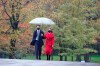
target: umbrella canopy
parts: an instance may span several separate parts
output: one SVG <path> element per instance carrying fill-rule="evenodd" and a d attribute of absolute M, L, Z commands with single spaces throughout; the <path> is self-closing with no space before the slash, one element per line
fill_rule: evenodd
<path fill-rule="evenodd" d="M 30 21 L 29 23 L 32 24 L 39 24 L 50 25 L 54 25 L 55 23 L 50 19 L 42 17 L 38 18 L 36 18 Z"/>

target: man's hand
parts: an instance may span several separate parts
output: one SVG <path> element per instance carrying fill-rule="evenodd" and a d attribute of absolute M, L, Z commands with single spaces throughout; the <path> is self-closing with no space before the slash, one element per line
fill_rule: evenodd
<path fill-rule="evenodd" d="M 43 36 L 43 34 L 40 35 Z"/>
<path fill-rule="evenodd" d="M 30 48 L 34 48 L 35 47 L 31 45 Z"/>

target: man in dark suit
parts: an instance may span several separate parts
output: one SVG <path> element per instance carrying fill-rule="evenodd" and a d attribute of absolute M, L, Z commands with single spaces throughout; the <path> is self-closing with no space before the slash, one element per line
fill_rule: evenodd
<path fill-rule="evenodd" d="M 41 29 L 40 31 L 40 25 L 37 25 L 36 28 L 38 28 L 34 31 L 33 35 L 33 39 L 32 40 L 35 46 L 35 52 L 36 58 L 37 60 L 41 60 L 41 55 L 42 47 L 43 43 L 44 33 Z"/>

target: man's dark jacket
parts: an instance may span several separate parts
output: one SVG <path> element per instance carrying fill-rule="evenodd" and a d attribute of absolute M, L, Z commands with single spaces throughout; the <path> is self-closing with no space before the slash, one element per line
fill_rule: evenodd
<path fill-rule="evenodd" d="M 45 44 L 43 42 L 44 37 L 44 33 L 41 29 L 40 31 L 39 38 L 38 40 L 41 45 Z M 37 30 L 35 30 L 33 34 L 33 36 L 32 40 L 31 45 L 34 45 L 36 40 L 37 34 Z M 43 36 L 40 35 L 43 34 Z"/>

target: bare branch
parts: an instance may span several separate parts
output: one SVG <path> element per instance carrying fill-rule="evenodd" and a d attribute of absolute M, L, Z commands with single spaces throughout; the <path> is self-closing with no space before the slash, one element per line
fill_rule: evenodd
<path fill-rule="evenodd" d="M 3 0 L 1 0 L 2 4 L 4 8 L 4 10 L 8 17 L 10 18 L 10 16 L 7 11 L 6 9 L 6 5 L 4 4 Z"/>

